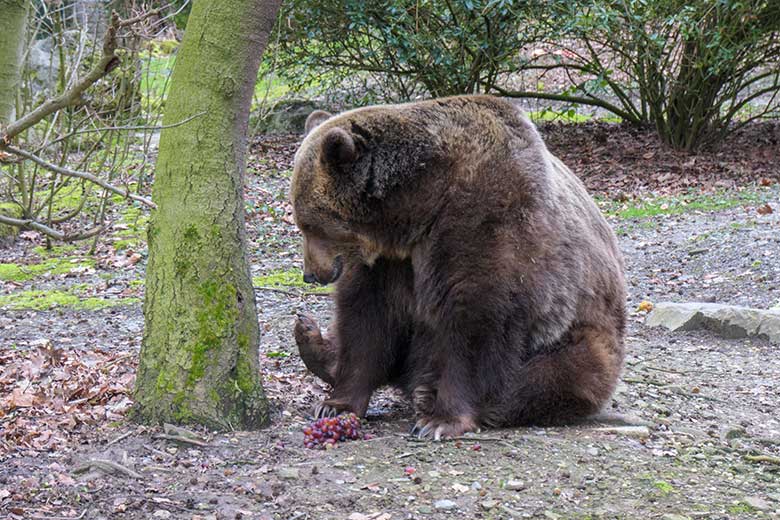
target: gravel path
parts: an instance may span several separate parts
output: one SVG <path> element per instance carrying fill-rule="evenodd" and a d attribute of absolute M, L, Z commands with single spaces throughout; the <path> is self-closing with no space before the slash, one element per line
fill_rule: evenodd
<path fill-rule="evenodd" d="M 724 340 L 705 333 L 671 333 L 643 326 L 644 313 L 634 311 L 641 301 L 707 301 L 769 308 L 780 299 L 780 189 L 763 189 L 755 202 L 713 212 L 692 211 L 637 220 L 610 218 L 619 233 L 629 281 L 628 359 L 623 379 L 608 411 L 624 419 L 559 428 L 488 431 L 456 442 L 422 443 L 406 437 L 411 418 L 409 406 L 392 391 L 381 391 L 373 400 L 366 428 L 375 438 L 344 444 L 329 452 L 303 449 L 301 432 L 313 404 L 324 395 L 325 387 L 306 372 L 296 354 L 290 331 L 295 312 L 304 308 L 326 323 L 332 308 L 328 296 L 299 295 L 263 290 L 257 292 L 260 319 L 264 332 L 261 348 L 263 379 L 274 408 L 272 428 L 259 432 L 215 435 L 199 431 L 208 442 L 207 448 L 152 438 L 156 430 L 121 422 L 102 425 L 62 425 L 73 430 L 75 442 L 66 449 L 48 453 L 20 447 L 0 458 L 0 514 L 12 518 L 339 519 L 360 520 L 475 518 L 619 519 L 658 518 L 666 520 L 780 518 L 780 358 L 776 347 L 760 340 Z M 3 348 L 29 349 L 45 338 L 60 348 L 137 353 L 143 321 L 139 304 L 102 310 L 2 311 L 0 323 Z M 285 198 L 274 196 L 275 216 L 259 208 L 249 221 L 259 233 L 252 235 L 252 262 L 257 275 L 300 265 L 295 232 L 285 218 Z M 106 271 L 98 266 L 97 272 L 2 287 L 4 293 L 45 285 L 98 282 Z M 75 476 L 72 470 L 90 458 L 109 459 L 140 474 L 140 478 L 94 470 Z M 288 177 L 281 173 L 249 189 L 254 193 L 283 194 Z M 142 264 L 124 271 L 127 278 L 142 278 Z M 19 257 L 25 251 L 0 251 L 0 260 Z M 762 216 L 756 209 L 767 202 L 776 212 Z"/>

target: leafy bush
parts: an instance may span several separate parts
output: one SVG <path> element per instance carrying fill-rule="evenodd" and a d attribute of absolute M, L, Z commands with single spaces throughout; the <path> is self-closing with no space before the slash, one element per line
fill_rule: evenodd
<path fill-rule="evenodd" d="M 409 99 L 422 94 L 437 96 L 487 91 L 499 76 L 518 69 L 517 56 L 523 45 L 540 38 L 536 31 L 541 26 L 533 21 L 533 3 L 514 0 L 380 0 L 369 2 L 358 0 L 289 0 L 282 9 L 277 60 L 280 73 L 297 88 L 337 84 L 346 80 L 360 81 L 363 88 L 386 100 Z"/>
<path fill-rule="evenodd" d="M 535 92 L 504 92 L 509 95 L 574 101 L 606 108 L 629 122 L 653 124 L 664 142 L 677 149 L 693 150 L 719 141 L 729 132 L 759 117 L 778 114 L 780 86 L 780 4 L 775 0 L 587 0 L 576 2 L 556 1 L 545 19 L 558 33 L 550 43 L 551 52 L 541 54 L 527 67 L 544 72 L 560 68 L 566 72 L 569 88 L 561 93 Z"/>

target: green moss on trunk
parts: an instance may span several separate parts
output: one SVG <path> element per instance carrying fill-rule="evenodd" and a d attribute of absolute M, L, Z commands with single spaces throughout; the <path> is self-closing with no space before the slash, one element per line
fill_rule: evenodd
<path fill-rule="evenodd" d="M 244 251 L 246 245 L 242 195 L 248 111 L 260 57 L 281 1 L 242 0 L 234 1 L 195 2 L 174 69 L 164 122 L 167 126 L 200 113 L 206 114 L 187 124 L 163 129 L 153 192 L 158 209 L 153 212 L 148 231 L 149 256 L 144 307 L 146 325 L 135 392 L 135 417 L 146 422 L 200 423 L 218 429 L 252 429 L 264 425 L 268 419 L 267 404 L 260 381 L 258 353 L 259 333 L 254 294 Z"/>

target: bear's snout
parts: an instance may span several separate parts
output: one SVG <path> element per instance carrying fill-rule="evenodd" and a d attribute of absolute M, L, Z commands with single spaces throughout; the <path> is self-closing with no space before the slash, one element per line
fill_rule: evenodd
<path fill-rule="evenodd" d="M 341 275 L 343 268 L 343 262 L 341 256 L 337 256 L 333 262 L 332 268 L 329 274 L 324 276 L 315 272 L 304 272 L 303 279 L 305 283 L 311 284 L 316 283 L 322 285 L 327 285 L 335 282 Z"/>

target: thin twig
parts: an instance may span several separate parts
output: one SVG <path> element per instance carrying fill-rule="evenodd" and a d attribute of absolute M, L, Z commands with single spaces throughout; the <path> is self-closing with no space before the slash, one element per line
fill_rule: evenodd
<path fill-rule="evenodd" d="M 155 439 L 161 439 L 168 440 L 185 444 L 189 444 L 200 447 L 207 447 L 211 446 L 207 443 L 199 440 L 193 439 L 178 435 L 161 434 L 157 434 L 152 437 Z"/>
<path fill-rule="evenodd" d="M 499 504 L 499 509 L 513 517 L 518 518 L 522 518 L 524 515 L 520 512 L 509 507 L 503 504 Z"/>
<path fill-rule="evenodd" d="M 265 291 L 274 292 L 286 295 L 292 297 L 304 297 L 309 296 L 330 298 L 332 296 L 330 293 L 310 292 L 299 292 L 289 291 L 281 289 L 269 287 L 252 287 L 257 291 Z"/>
<path fill-rule="evenodd" d="M 173 6 L 173 2 L 165 5 L 155 9 L 146 12 L 133 18 L 129 18 L 125 20 L 120 20 L 116 23 L 117 27 L 125 27 L 136 24 L 149 18 L 158 15 L 169 8 Z"/>
<path fill-rule="evenodd" d="M 22 157 L 31 161 L 46 169 L 65 176 L 84 179 L 118 195 L 141 203 L 155 210 L 156 206 L 150 199 L 131 193 L 129 189 L 123 189 L 113 185 L 89 173 L 74 170 L 56 165 L 48 162 L 34 154 L 9 145 L 4 149 L 13 154 Z"/>
<path fill-rule="evenodd" d="M 103 372 L 106 372 L 106 370 L 115 364 L 126 359 L 135 357 L 137 354 L 132 353 L 134 354 L 125 354 L 118 357 L 106 363 L 101 367 Z"/>
<path fill-rule="evenodd" d="M 150 452 L 159 456 L 161 456 L 169 459 L 174 457 L 170 454 L 157 449 L 153 447 L 146 444 L 145 445 L 144 443 L 143 448 Z"/>
<path fill-rule="evenodd" d="M 46 516 L 34 515 L 29 518 L 32 520 L 78 520 L 83 519 L 87 511 L 85 508 L 80 515 L 76 517 L 66 516 Z"/>
<path fill-rule="evenodd" d="M 119 131 L 160 130 L 178 127 L 190 122 L 195 119 L 201 117 L 208 112 L 202 111 L 178 122 L 166 125 L 149 125 L 127 126 L 114 126 L 95 128 L 90 128 L 74 131 L 68 134 L 61 136 L 54 140 L 47 143 L 36 151 L 36 153 L 40 152 L 43 148 L 47 148 L 69 138 L 82 134 L 112 131 Z"/>
<path fill-rule="evenodd" d="M 91 459 L 74 469 L 74 473 L 83 473 L 92 469 L 96 469 L 108 474 L 116 474 L 130 477 L 136 479 L 143 479 L 143 476 L 133 470 L 113 461 L 106 459 Z"/>
<path fill-rule="evenodd" d="M 752 462 L 772 464 L 775 465 L 780 465 L 780 457 L 776 457 L 767 455 L 746 455 L 745 459 Z"/>
<path fill-rule="evenodd" d="M 622 378 L 622 381 L 626 383 L 642 384 L 646 384 L 656 386 L 663 387 L 668 385 L 668 383 L 660 382 L 651 380 L 636 378 Z"/>
<path fill-rule="evenodd" d="M 110 446 L 123 440 L 128 437 L 134 433 L 133 431 L 128 431 L 122 435 L 110 441 L 106 444 L 106 446 Z"/>

